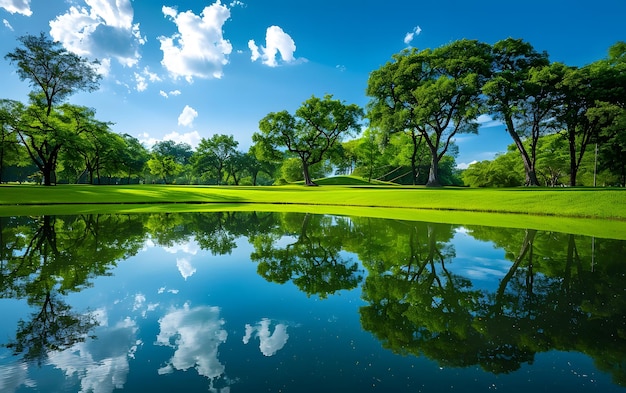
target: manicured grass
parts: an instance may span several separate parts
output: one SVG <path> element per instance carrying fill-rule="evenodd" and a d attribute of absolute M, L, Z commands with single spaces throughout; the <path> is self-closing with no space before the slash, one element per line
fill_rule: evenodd
<path fill-rule="evenodd" d="M 234 210 L 308 211 L 413 220 L 418 220 L 545 229 L 620 238 L 626 237 L 626 190 L 618 189 L 553 188 L 487 189 L 451 188 L 438 189 L 421 187 L 375 186 L 357 183 L 350 185 L 328 185 L 317 187 L 307 187 L 298 185 L 263 187 L 237 187 L 150 185 L 112 186 L 62 185 L 49 187 L 29 185 L 0 185 L 0 215 L 43 214 L 65 214 L 95 212 L 132 212 Z"/>
<path fill-rule="evenodd" d="M 62 185 L 49 187 L 28 185 L 2 185 L 0 189 L 0 206 L 75 204 L 91 204 L 226 203 L 292 204 L 398 208 L 530 214 L 567 217 L 613 219 L 626 219 L 626 189 L 572 189 L 566 188 L 500 189 L 436 188 L 385 186 L 332 186 L 308 187 L 295 185 L 264 187 L 236 187 L 153 185 L 110 186 Z"/>

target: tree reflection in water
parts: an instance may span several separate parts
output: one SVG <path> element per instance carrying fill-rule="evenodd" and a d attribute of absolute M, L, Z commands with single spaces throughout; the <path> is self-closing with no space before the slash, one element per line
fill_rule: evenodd
<path fill-rule="evenodd" d="M 0 218 L 0 298 L 25 299 L 34 310 L 29 319 L 18 322 L 15 338 L 4 345 L 27 360 L 41 363 L 49 353 L 62 351 L 92 336 L 97 323 L 92 312 L 75 312 L 64 297 L 90 286 L 96 277 L 111 274 L 119 262 L 137 253 L 149 240 L 159 245 L 170 246 L 194 239 L 200 247 L 216 255 L 230 254 L 237 246 L 237 239 L 245 237 L 254 248 L 249 258 L 256 264 L 258 274 L 268 281 L 282 284 L 290 281 L 305 294 L 323 299 L 344 290 L 361 289 L 364 304 L 359 310 L 362 328 L 374 334 L 386 349 L 402 355 L 426 356 L 443 366 L 466 367 L 477 365 L 493 374 L 510 373 L 534 361 L 536 354 L 553 350 L 581 352 L 593 358 L 598 369 L 610 373 L 616 383 L 626 387 L 626 298 L 624 294 L 624 269 L 625 242 L 534 230 L 465 226 L 462 231 L 477 240 L 487 242 L 504 251 L 508 264 L 494 289 L 479 288 L 472 279 L 456 267 L 455 237 L 461 228 L 457 225 L 292 213 L 219 212 L 215 213 L 116 214 Z"/>
<path fill-rule="evenodd" d="M 385 232 L 378 226 L 368 226 L 371 232 L 365 254 L 359 254 L 369 273 L 363 286 L 363 297 L 369 304 L 360 309 L 362 326 L 376 335 L 386 348 L 401 354 L 425 355 L 444 366 L 462 366 L 480 365 L 484 370 L 494 373 L 507 373 L 517 370 L 524 363 L 532 363 L 536 353 L 552 350 L 577 351 L 592 356 L 598 368 L 612 374 L 616 383 L 626 385 L 626 371 L 623 366 L 626 361 L 626 305 L 623 290 L 624 270 L 623 266 L 624 242 L 604 239 L 591 256 L 590 238 L 531 230 L 480 227 L 468 228 L 468 232 L 476 239 L 488 241 L 505 251 L 506 257 L 512 262 L 495 292 L 474 289 L 470 280 L 450 273 L 446 266 L 453 262 L 454 251 L 450 249 L 454 226 L 439 224 L 405 223 L 401 226 L 389 226 Z M 592 268 L 592 258 L 600 262 Z M 394 237 L 404 239 L 389 242 Z"/>

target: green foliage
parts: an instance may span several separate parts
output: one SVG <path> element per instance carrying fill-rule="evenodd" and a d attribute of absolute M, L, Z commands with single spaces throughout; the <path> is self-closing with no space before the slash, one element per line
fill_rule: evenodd
<path fill-rule="evenodd" d="M 198 147 L 193 156 L 193 167 L 195 172 L 200 175 L 206 174 L 210 176 L 213 175 L 217 185 L 221 184 L 224 179 L 224 170 L 230 166 L 231 173 L 235 166 L 242 164 L 233 162 L 233 157 L 236 153 L 236 149 L 238 142 L 234 140 L 232 135 L 215 134 L 210 139 L 202 138 Z"/>
<path fill-rule="evenodd" d="M 327 154 L 345 137 L 360 133 L 359 121 L 362 116 L 362 109 L 355 104 L 347 105 L 340 101 L 332 99 L 332 95 L 327 95 L 322 99 L 313 96 L 302 104 L 296 111 L 294 117 L 286 111 L 269 114 L 259 122 L 259 128 L 261 132 L 253 134 L 253 140 L 258 147 L 259 152 L 262 156 L 274 158 L 280 156 L 279 149 L 285 149 L 300 159 L 302 166 L 304 180 L 307 185 L 315 185 L 309 172 L 311 167 L 329 158 Z"/>
<path fill-rule="evenodd" d="M 30 106 L 16 114 L 20 121 L 14 127 L 32 160 L 42 173 L 45 185 L 53 185 L 58 156 L 61 149 L 71 145 L 79 131 L 71 128 L 71 122 L 67 118 L 69 108 L 62 108 L 58 111 L 54 110 L 68 97 L 79 91 L 93 91 L 98 89 L 100 76 L 96 71 L 93 63 L 67 50 L 58 42 L 53 41 L 42 33 L 38 36 L 26 35 L 18 38 L 22 46 L 7 54 L 4 58 L 17 65 L 17 73 L 22 80 L 27 80 L 34 89 L 30 95 Z"/>
<path fill-rule="evenodd" d="M 421 51 L 415 49 L 407 50 L 393 56 L 393 60 L 370 74 L 366 94 L 372 98 L 368 106 L 368 115 L 373 125 L 388 133 L 393 133 L 410 131 L 421 137 L 429 148 L 431 159 L 430 171 L 427 186 L 440 186 L 439 162 L 446 153 L 455 135 L 461 133 L 477 133 L 477 125 L 474 120 L 481 114 L 482 104 L 480 96 L 481 89 L 490 71 L 490 47 L 485 44 L 469 40 L 460 40 L 443 46 L 434 50 L 428 49 Z M 418 138 L 414 138 L 416 149 Z"/>
<path fill-rule="evenodd" d="M 171 178 L 179 174 L 183 170 L 183 165 L 175 161 L 173 157 L 169 156 L 165 156 L 153 153 L 152 157 L 147 161 L 147 165 L 149 169 L 151 174 L 156 176 L 161 179 L 165 183 L 167 184 Z"/>

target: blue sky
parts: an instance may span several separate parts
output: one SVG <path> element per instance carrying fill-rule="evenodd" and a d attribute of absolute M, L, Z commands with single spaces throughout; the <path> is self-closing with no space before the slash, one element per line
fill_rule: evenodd
<path fill-rule="evenodd" d="M 70 99 L 72 103 L 95 108 L 97 119 L 114 123 L 111 130 L 136 136 L 149 147 L 158 140 L 169 139 L 196 146 L 200 139 L 217 134 L 233 135 L 244 152 L 252 144 L 251 135 L 258 130 L 258 121 L 269 113 L 284 110 L 292 112 L 313 95 L 331 94 L 338 99 L 363 106 L 368 102 L 365 90 L 369 73 L 389 61 L 392 55 L 410 46 L 421 49 L 434 48 L 458 39 L 476 39 L 491 44 L 508 37 L 525 39 L 540 51 L 547 51 L 551 60 L 581 66 L 606 57 L 608 48 L 617 41 L 626 41 L 626 0 L 532 0 L 513 2 L 489 0 L 467 1 L 373 0 L 244 0 L 240 1 L 188 0 L 0 0 L 0 74 L 2 78 L 0 97 L 26 101 L 30 87 L 16 76 L 15 67 L 3 58 L 18 45 L 16 38 L 25 34 L 46 33 L 69 49 L 87 58 L 100 60 L 103 77 L 99 92 L 74 94 Z M 490 159 L 512 142 L 503 128 L 486 121 L 477 136 L 458 137 L 460 167 L 476 160 Z"/>

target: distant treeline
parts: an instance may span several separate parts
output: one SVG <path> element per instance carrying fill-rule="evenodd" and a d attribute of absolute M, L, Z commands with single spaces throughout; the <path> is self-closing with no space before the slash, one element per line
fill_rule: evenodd
<path fill-rule="evenodd" d="M 609 49 L 607 57 L 580 68 L 550 61 L 546 52 L 539 52 L 521 39 L 505 39 L 492 45 L 473 40 L 459 40 L 435 49 L 403 50 L 369 77 L 366 93 L 371 99 L 366 108 L 346 104 L 330 96 L 309 98 L 293 115 L 285 111 L 269 114 L 261 120 L 249 151 L 243 152 L 232 135 L 216 134 L 202 139 L 196 148 L 167 139 L 147 148 L 131 135 L 112 132 L 110 122 L 98 120 L 93 109 L 72 104 L 67 99 L 76 92 L 98 90 L 100 78 L 93 63 L 67 50 L 43 34 L 19 37 L 20 46 L 4 57 L 16 67 L 19 77 L 33 86 L 27 103 L 5 99 L 0 100 L 0 182 L 120 184 L 135 183 L 219 184 L 282 184 L 301 180 L 315 186 L 313 179 L 332 174 L 348 174 L 405 184 L 490 186 L 626 185 L 626 43 L 618 42 Z M 454 139 L 461 134 L 477 134 L 483 120 L 499 120 L 512 141 L 511 147 L 493 160 L 474 163 L 464 170 L 458 169 L 455 160 L 458 150 Z"/>

